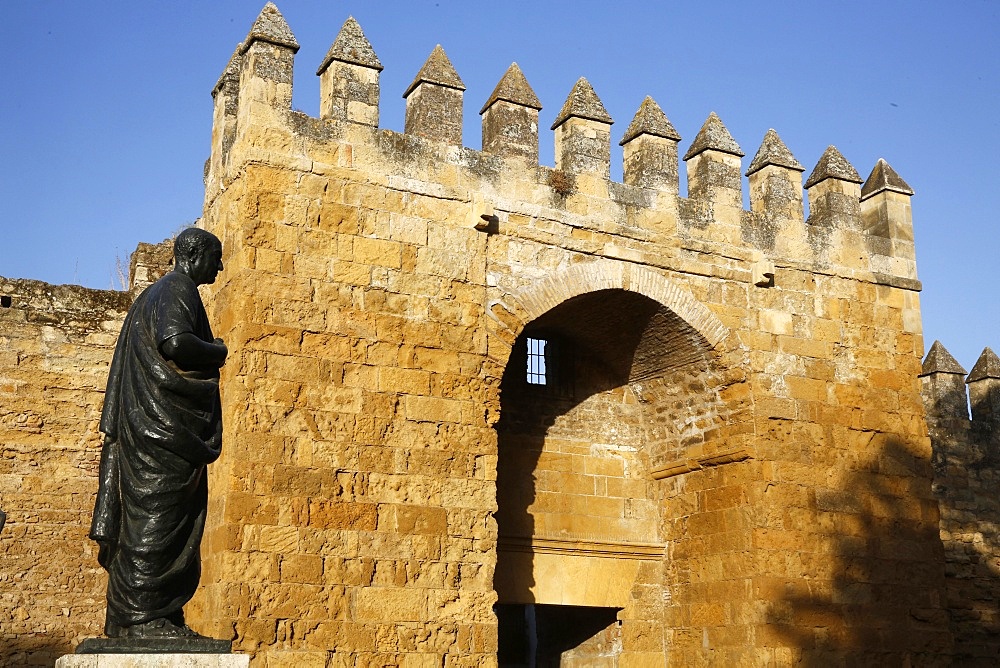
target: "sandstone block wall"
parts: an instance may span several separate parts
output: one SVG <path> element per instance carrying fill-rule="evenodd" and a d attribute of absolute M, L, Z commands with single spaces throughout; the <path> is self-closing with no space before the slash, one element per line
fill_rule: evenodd
<path fill-rule="evenodd" d="M 0 665 L 52 665 L 59 655 L 72 651 L 74 642 L 103 628 L 105 578 L 96 560 L 96 546 L 86 538 L 93 508 L 101 439 L 97 430 L 108 369 L 119 328 L 130 301 L 128 293 L 87 289 L 74 286 L 54 286 L 36 281 L 0 278 L 0 506 L 8 515 L 0 536 Z"/>

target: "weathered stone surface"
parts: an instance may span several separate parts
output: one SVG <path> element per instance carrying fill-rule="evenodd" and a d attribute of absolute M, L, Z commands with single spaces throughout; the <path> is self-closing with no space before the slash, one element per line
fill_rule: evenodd
<path fill-rule="evenodd" d="M 677 193 L 679 186 L 677 147 L 680 137 L 660 108 L 652 98 L 647 95 L 619 143 L 623 146 L 623 179 L 625 184 Z"/>
<path fill-rule="evenodd" d="M 510 65 L 480 111 L 480 115 L 498 100 L 503 100 L 519 106 L 529 107 L 538 111 L 543 107 L 516 62 Z"/>
<path fill-rule="evenodd" d="M 624 145 L 642 134 L 646 134 L 679 142 L 681 137 L 657 103 L 650 96 L 646 96 L 640 106 L 619 144 Z"/>
<path fill-rule="evenodd" d="M 426 61 L 411 83 L 403 93 L 405 99 L 420 83 L 429 83 L 464 91 L 465 86 L 441 45 L 437 44 L 434 48 Z"/>
<path fill-rule="evenodd" d="M 683 158 L 686 162 L 708 149 L 741 157 L 745 155 L 717 114 L 713 110 L 708 117 Z"/>
<path fill-rule="evenodd" d="M 352 17 L 348 17 L 317 70 L 318 75 L 322 74 L 334 60 L 350 64 L 358 65 L 380 71 L 384 69 L 372 46 L 364 34 L 360 24 Z"/>
<path fill-rule="evenodd" d="M 441 46 L 437 44 L 425 63 L 403 95 L 406 100 L 406 111 L 404 125 L 404 133 L 454 145 L 461 145 L 463 112 L 462 97 L 465 87 Z"/>
<path fill-rule="evenodd" d="M 935 496 L 940 507 L 940 535 L 944 547 L 949 624 L 955 640 L 954 663 L 964 665 L 988 665 L 1000 650 L 1000 639 L 992 630 L 997 613 L 996 602 L 1000 596 L 1000 583 L 990 569 L 982 566 L 1000 559 L 1000 500 L 996 493 L 999 461 L 996 454 L 1000 445 L 1000 364 L 988 347 L 977 361 L 966 387 L 963 369 L 937 341 L 928 353 L 921 376 L 922 393 L 933 450 Z"/>
<path fill-rule="evenodd" d="M 55 668 L 248 668 L 250 659 L 249 655 L 215 654 L 135 654 L 108 654 L 68 655 L 60 657 L 55 663 Z"/>
<path fill-rule="evenodd" d="M 804 168 L 795 158 L 780 138 L 774 129 L 769 129 L 765 135 L 761 145 L 746 172 L 746 176 L 750 176 L 767 166 L 772 165 L 803 172 Z"/>
<path fill-rule="evenodd" d="M 987 379 L 1000 379 L 1000 358 L 987 346 L 980 356 L 970 372 L 966 382 L 969 383 Z"/>
<path fill-rule="evenodd" d="M 866 199 L 881 192 L 888 191 L 897 192 L 906 195 L 913 195 L 914 191 L 892 168 L 884 159 L 880 158 L 862 187 L 861 192 L 862 199 Z"/>
<path fill-rule="evenodd" d="M 921 375 L 926 375 L 936 373 L 944 373 L 966 375 L 966 371 L 939 341 L 935 341 L 929 350 L 922 364 Z"/>
<path fill-rule="evenodd" d="M 538 115 L 541 105 L 517 64 L 512 63 L 481 110 L 482 120 L 483 151 L 489 154 L 506 157 L 517 157 L 525 159 L 530 163 L 538 164 Z"/>
<path fill-rule="evenodd" d="M 809 189 L 826 179 L 835 179 L 852 183 L 862 183 L 861 179 L 856 170 L 839 151 L 835 146 L 831 145 L 824 152 L 806 181 L 805 188 Z"/>
<path fill-rule="evenodd" d="M 0 537 L 0 609 L 3 613 L 0 663 L 7 665 L 51 665 L 59 655 L 72 651 L 73 638 L 100 633 L 104 607 L 104 576 L 96 560 L 96 549 L 86 536 L 93 505 L 101 440 L 97 428 L 109 364 L 119 329 L 132 297 L 127 292 L 94 290 L 71 286 L 55 286 L 36 281 L 0 278 L 0 497 L 8 518 Z"/>
<path fill-rule="evenodd" d="M 570 118 L 578 118 L 596 121 L 610 125 L 613 121 L 591 85 L 584 77 L 578 79 L 553 123 L 551 129 L 554 130 Z"/>
<path fill-rule="evenodd" d="M 225 88 L 229 88 L 230 92 L 235 92 L 239 82 L 239 75 L 242 62 L 243 45 L 241 42 L 234 51 L 212 91 L 213 97 Z"/>
<path fill-rule="evenodd" d="M 244 41 L 244 50 L 257 40 L 264 41 L 288 48 L 295 52 L 299 49 L 299 45 L 287 23 L 276 6 L 271 2 L 267 2 L 253 24 L 247 37 Z"/>

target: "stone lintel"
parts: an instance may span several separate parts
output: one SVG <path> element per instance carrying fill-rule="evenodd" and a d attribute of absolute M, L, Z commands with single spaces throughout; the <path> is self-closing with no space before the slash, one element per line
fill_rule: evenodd
<path fill-rule="evenodd" d="M 917 279 L 909 278 L 878 272 L 873 272 L 873 280 L 875 284 L 902 289 L 914 292 L 922 292 L 922 282 Z"/>
<path fill-rule="evenodd" d="M 691 459 L 683 459 L 670 462 L 652 471 L 651 474 L 654 480 L 661 480 L 703 469 L 747 460 L 753 458 L 752 454 L 745 448 L 737 448 L 728 451 Z"/>

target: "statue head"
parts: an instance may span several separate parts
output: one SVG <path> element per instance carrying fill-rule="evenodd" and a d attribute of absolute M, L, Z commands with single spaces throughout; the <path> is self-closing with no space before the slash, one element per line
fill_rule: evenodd
<path fill-rule="evenodd" d="M 188 276 L 198 285 L 213 283 L 219 271 L 223 270 L 221 241 L 213 234 L 202 229 L 191 227 L 183 230 L 175 239 L 174 250 L 175 270 Z"/>

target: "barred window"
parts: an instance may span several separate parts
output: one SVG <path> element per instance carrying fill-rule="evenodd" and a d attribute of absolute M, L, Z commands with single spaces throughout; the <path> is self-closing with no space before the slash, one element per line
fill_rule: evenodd
<path fill-rule="evenodd" d="M 527 385 L 551 397 L 570 398 L 574 395 L 574 359 L 572 347 L 567 339 L 545 335 L 538 332 L 531 336 L 526 336 L 524 349 L 526 362 L 524 379 Z"/>
<path fill-rule="evenodd" d="M 546 385 L 548 382 L 545 351 L 548 341 L 543 339 L 527 337 L 527 373 L 526 378 L 528 383 L 534 385 Z"/>

